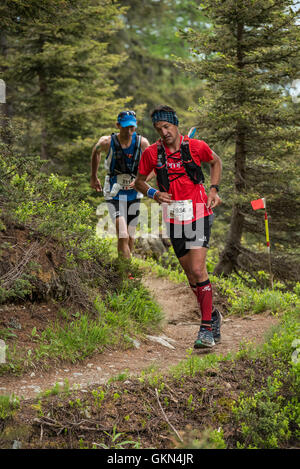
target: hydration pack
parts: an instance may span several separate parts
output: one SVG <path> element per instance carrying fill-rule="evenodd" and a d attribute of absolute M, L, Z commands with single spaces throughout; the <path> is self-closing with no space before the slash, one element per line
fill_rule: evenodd
<path fill-rule="evenodd" d="M 111 137 L 114 144 L 114 150 L 113 154 L 114 158 L 114 166 L 111 163 L 110 168 L 110 176 L 114 176 L 120 174 L 129 174 L 135 177 L 137 174 L 140 156 L 141 150 L 141 135 L 137 134 L 132 158 L 132 163 L 131 170 L 128 166 L 126 162 L 126 156 L 127 156 L 121 146 L 116 134 L 112 132 Z"/>
<path fill-rule="evenodd" d="M 194 184 L 199 184 L 204 182 L 204 175 L 200 166 L 196 164 L 191 155 L 189 145 L 190 141 L 189 137 L 185 136 L 181 144 L 180 148 L 180 152 L 181 160 L 183 164 L 185 171 L 187 175 Z M 165 150 L 160 140 L 157 143 L 157 163 L 156 167 L 157 173 L 157 180 L 158 186 L 160 191 L 164 192 L 168 192 L 170 185 L 170 181 L 169 176 L 176 175 L 171 181 L 172 182 L 185 174 L 180 174 L 172 173 L 168 170 L 167 165 L 167 160 Z M 170 154 L 169 157 L 173 157 Z"/>

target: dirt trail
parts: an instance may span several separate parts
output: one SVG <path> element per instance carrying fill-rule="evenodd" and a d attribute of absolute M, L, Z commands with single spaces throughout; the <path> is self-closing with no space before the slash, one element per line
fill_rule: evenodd
<path fill-rule="evenodd" d="M 76 365 L 67 365 L 44 372 L 36 371 L 30 372 L 20 377 L 12 376 L 0 376 L 0 394 L 13 393 L 26 399 L 35 398 L 40 392 L 51 389 L 57 382 L 62 384 L 66 378 L 71 386 L 79 386 L 83 389 L 92 384 L 104 384 L 108 379 L 117 375 L 125 370 L 130 374 L 139 374 L 144 368 L 153 367 L 157 370 L 165 370 L 170 366 L 176 364 L 186 357 L 187 349 L 192 347 L 199 328 L 199 322 L 198 309 L 195 297 L 187 285 L 176 285 L 165 279 L 149 276 L 144 282 L 145 286 L 150 290 L 166 314 L 162 332 L 158 335 L 168 341 L 163 345 L 158 343 L 149 338 L 132 349 L 125 351 L 106 351 Z M 221 331 L 222 341 L 213 349 L 212 353 L 223 354 L 238 350 L 241 341 L 260 343 L 268 329 L 278 321 L 268 313 L 254 317 L 234 318 L 224 318 Z M 192 352 L 198 355 L 209 352 L 200 350 Z"/>

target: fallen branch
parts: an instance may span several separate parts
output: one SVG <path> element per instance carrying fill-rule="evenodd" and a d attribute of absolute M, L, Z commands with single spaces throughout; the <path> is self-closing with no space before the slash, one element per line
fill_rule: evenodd
<path fill-rule="evenodd" d="M 25 270 L 28 264 L 33 258 L 37 256 L 40 249 L 38 249 L 38 243 L 34 241 L 30 246 L 24 253 L 23 257 L 7 272 L 0 278 L 2 288 L 11 288 L 11 286 L 15 281 L 21 277 Z"/>
<path fill-rule="evenodd" d="M 60 423 L 54 420 L 47 417 L 42 417 L 44 418 L 36 418 L 35 417 L 34 422 L 42 426 L 45 425 L 45 426 L 54 427 L 58 430 L 58 436 L 64 429 L 71 430 L 77 428 L 81 430 L 88 431 L 93 431 L 97 432 L 102 431 L 108 431 L 111 429 L 101 427 L 99 424 L 94 421 L 92 422 L 87 421 L 89 420 L 82 420 L 79 422 L 66 422 L 66 424 Z M 96 423 L 97 427 L 91 427 L 83 426 L 82 424 L 86 422 L 89 423 Z"/>
<path fill-rule="evenodd" d="M 179 434 L 175 428 L 171 423 L 168 418 L 163 409 L 159 399 L 159 396 L 157 388 L 155 388 L 156 397 L 160 408 L 164 418 L 168 424 L 174 432 L 180 441 L 183 443 L 183 441 Z"/>
<path fill-rule="evenodd" d="M 176 403 L 178 403 L 178 400 L 174 397 L 173 392 L 173 391 L 167 383 L 165 383 L 165 387 L 168 389 L 169 389 L 171 396 L 172 400 Z"/>

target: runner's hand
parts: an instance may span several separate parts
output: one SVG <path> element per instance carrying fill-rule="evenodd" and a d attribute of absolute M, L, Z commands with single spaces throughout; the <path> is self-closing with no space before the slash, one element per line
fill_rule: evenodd
<path fill-rule="evenodd" d="M 221 198 L 220 198 L 216 189 L 212 188 L 209 193 L 206 206 L 207 206 L 208 210 L 210 208 L 212 209 L 221 204 L 222 202 Z"/>
<path fill-rule="evenodd" d="M 170 204 L 172 201 L 172 195 L 166 192 L 162 192 L 158 191 L 155 193 L 154 200 L 156 200 L 159 204 L 163 203 L 167 203 Z"/>
<path fill-rule="evenodd" d="M 101 192 L 102 191 L 102 187 L 100 182 L 98 178 L 99 177 L 91 177 L 91 182 L 90 180 L 91 187 L 97 191 L 97 192 Z"/>

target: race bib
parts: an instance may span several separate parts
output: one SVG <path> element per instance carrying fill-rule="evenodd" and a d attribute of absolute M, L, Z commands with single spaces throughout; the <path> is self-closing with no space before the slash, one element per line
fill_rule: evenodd
<path fill-rule="evenodd" d="M 167 206 L 167 214 L 168 218 L 173 218 L 179 221 L 186 221 L 191 220 L 194 218 L 193 209 L 193 204 L 192 200 L 184 200 L 180 201 L 177 201 L 173 202 Z"/>
<path fill-rule="evenodd" d="M 127 174 L 120 174 L 122 175 L 117 175 L 117 183 L 121 185 L 123 191 L 124 190 L 132 190 L 131 186 L 130 188 L 129 186 L 134 179 L 131 175 Z"/>

